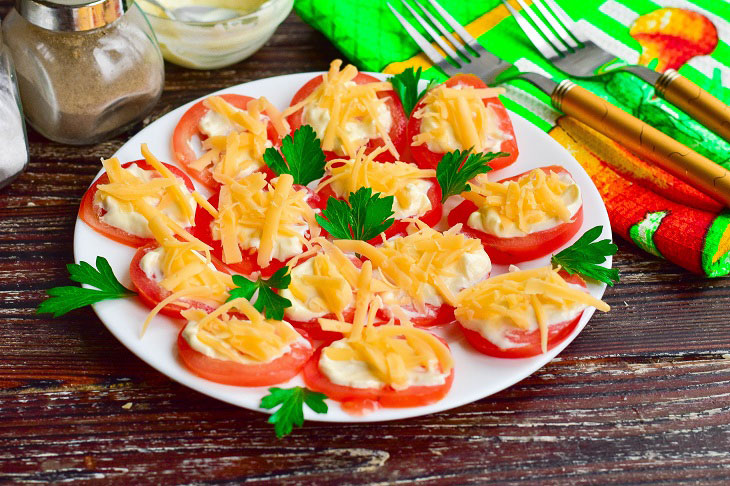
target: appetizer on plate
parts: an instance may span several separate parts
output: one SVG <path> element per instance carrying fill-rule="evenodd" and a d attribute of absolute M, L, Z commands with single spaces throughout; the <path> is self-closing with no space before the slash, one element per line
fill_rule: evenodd
<path fill-rule="evenodd" d="M 267 386 L 285 382 L 297 375 L 312 354 L 313 348 L 309 340 L 285 321 L 268 319 L 258 311 L 246 299 L 240 298 L 229 302 L 210 313 L 193 309 L 182 312 L 187 322 L 178 335 L 177 344 L 180 359 L 192 372 L 201 377 L 219 383 L 237 386 Z M 228 313 L 234 309 L 243 316 Z"/>
<path fill-rule="evenodd" d="M 359 72 L 354 66 L 348 65 L 340 71 L 342 60 L 336 60 L 331 63 L 329 71 L 312 79 L 299 89 L 292 99 L 291 105 L 284 113 L 293 131 L 304 125 L 311 125 L 317 134 L 328 159 L 346 156 L 353 157 L 361 147 L 365 146 L 368 152 L 380 147 L 385 147 L 385 151 L 379 154 L 379 160 L 400 160 L 405 148 L 406 117 L 400 100 L 394 91 L 390 83 Z"/>
<path fill-rule="evenodd" d="M 572 333 L 585 309 L 590 306 L 604 312 L 611 310 L 606 303 L 591 296 L 586 290 L 585 282 L 577 275 L 570 275 L 548 266 L 531 270 L 513 271 L 493 277 L 463 291 L 458 295 L 455 315 L 460 327 L 470 344 L 477 350 L 488 355 L 501 358 L 522 358 L 535 356 L 555 347 Z"/>
<path fill-rule="evenodd" d="M 531 260 L 547 255 L 568 242 L 579 230 L 583 221 L 583 203 L 580 189 L 567 170 L 557 166 L 548 166 L 534 169 L 499 182 L 489 182 L 484 175 L 478 176 L 470 191 L 461 194 L 466 200 L 448 214 L 449 225 L 463 224 L 462 231 L 469 236 L 480 239 L 485 249 L 494 263 L 507 264 Z"/>
<path fill-rule="evenodd" d="M 489 88 L 476 76 L 468 74 L 458 74 L 442 84 L 428 90 L 409 116 L 407 138 L 414 162 L 424 168 L 435 168 L 445 153 L 457 150 L 462 151 L 472 149 L 475 153 L 504 152 L 509 154 L 492 160 L 489 164 L 493 171 L 507 166 L 515 161 L 518 155 L 517 142 L 509 115 L 497 96 L 504 91 L 500 88 Z"/>
<path fill-rule="evenodd" d="M 379 326 L 374 325 L 381 304 L 380 298 L 370 289 L 373 275 L 371 261 L 366 261 L 358 278 L 358 291 L 355 315 L 352 324 L 322 319 L 323 328 L 343 332 L 347 337 L 320 347 L 304 368 L 303 379 L 310 389 L 324 393 L 330 398 L 343 403 L 343 408 L 355 414 L 369 411 L 378 406 L 389 407 L 410 407 L 426 405 L 442 399 L 451 387 L 454 373 L 452 356 L 448 346 L 444 341 L 426 331 L 409 326 L 390 323 Z"/>
<path fill-rule="evenodd" d="M 102 161 L 106 172 L 93 183 L 83 196 L 79 210 L 79 217 L 94 230 L 113 240 L 128 246 L 139 247 L 153 241 L 153 234 L 148 224 L 149 219 L 163 218 L 180 227 L 189 229 L 194 224 L 194 215 L 197 205 L 192 181 L 176 167 L 159 162 L 143 145 L 142 149 L 145 159 L 122 164 L 115 158 Z"/>
<path fill-rule="evenodd" d="M 178 163 L 194 178 L 211 190 L 215 190 L 221 183 L 221 176 L 237 179 L 244 177 L 255 171 L 269 172 L 263 160 L 263 153 L 267 148 L 278 146 L 282 137 L 289 132 L 289 127 L 279 111 L 265 98 L 255 99 L 247 96 L 231 94 L 210 97 L 193 105 L 182 117 L 175 128 L 172 141 L 174 155 Z"/>
<path fill-rule="evenodd" d="M 214 255 L 234 270 L 245 275 L 261 272 L 266 277 L 285 265 L 286 261 L 304 251 L 310 238 L 318 235 L 319 227 L 315 220 L 315 209 L 318 199 L 314 193 L 306 187 L 295 185 L 292 175 L 284 174 L 268 182 L 262 172 L 255 172 L 238 181 L 228 180 L 210 200 L 209 204 L 200 208 L 196 216 L 195 235 L 211 246 Z"/>

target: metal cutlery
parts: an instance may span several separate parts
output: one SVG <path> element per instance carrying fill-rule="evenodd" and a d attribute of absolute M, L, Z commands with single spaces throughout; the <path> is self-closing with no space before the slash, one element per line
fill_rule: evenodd
<path fill-rule="evenodd" d="M 450 14 L 434 0 L 428 0 L 435 10 L 463 41 L 458 41 L 454 35 L 446 34 L 444 26 L 429 13 L 428 17 L 451 43 L 458 55 L 446 58 L 391 5 L 387 4 L 403 27 L 434 64 L 449 76 L 459 73 L 473 73 L 490 85 L 513 79 L 520 79 L 530 82 L 549 96 L 554 107 L 575 118 L 601 133 L 622 144 L 640 156 L 655 163 L 677 177 L 705 192 L 712 197 L 730 206 L 730 173 L 717 164 L 567 79 L 558 83 L 540 74 L 520 71 L 511 64 L 495 56 L 482 47 Z M 421 26 L 429 23 L 408 4 L 408 10 Z M 423 12 L 427 11 L 417 0 L 412 0 Z"/>
<path fill-rule="evenodd" d="M 616 71 L 630 72 L 654 87 L 657 95 L 678 107 L 726 140 L 730 141 L 730 107 L 672 69 L 660 73 L 640 65 L 628 65 L 600 47 L 587 38 L 580 28 L 554 0 L 534 0 L 533 4 L 552 28 L 548 27 L 532 9 L 522 0 L 517 0 L 525 13 L 518 12 L 507 0 L 501 0 L 512 14 L 518 24 L 537 50 L 557 68 L 572 76 L 582 78 L 592 78 Z M 532 27 L 531 20 L 537 28 Z"/>

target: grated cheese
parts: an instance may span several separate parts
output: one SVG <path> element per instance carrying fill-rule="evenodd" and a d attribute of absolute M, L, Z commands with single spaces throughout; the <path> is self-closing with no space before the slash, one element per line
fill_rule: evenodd
<path fill-rule="evenodd" d="M 378 138 L 382 139 L 387 150 L 398 160 L 399 155 L 389 135 L 392 122 L 392 116 L 385 99 L 378 98 L 378 92 L 392 90 L 392 86 L 387 82 L 378 82 L 363 84 L 357 84 L 353 81 L 358 74 L 357 69 L 350 64 L 340 71 L 342 60 L 336 60 L 331 63 L 329 71 L 324 75 L 321 83 L 303 100 L 284 111 L 285 117 L 302 109 L 302 122 L 313 126 L 322 143 L 323 150 L 333 151 L 339 155 L 354 156 L 358 149 L 373 139 Z"/>
<path fill-rule="evenodd" d="M 484 104 L 483 99 L 495 97 L 505 91 L 501 88 L 485 88 L 479 89 L 461 84 L 450 88 L 443 84 L 429 91 L 423 99 L 424 105 L 412 115 L 421 120 L 421 132 L 413 137 L 412 144 L 417 146 L 425 144 L 433 152 L 441 153 L 472 148 L 476 152 L 500 151 L 501 143 L 511 137 L 499 129 L 499 120 L 494 110 Z"/>
<path fill-rule="evenodd" d="M 539 328 L 543 352 L 547 350 L 548 326 L 552 324 L 572 319 L 579 315 L 586 307 L 591 306 L 603 312 L 609 311 L 610 307 L 604 302 L 593 297 L 581 287 L 568 284 L 559 274 L 557 269 L 548 266 L 531 270 L 513 271 L 491 278 L 461 292 L 457 295 L 455 315 L 458 321 L 467 328 L 477 331 L 492 342 L 503 348 L 515 347 L 508 335 L 510 330 L 534 331 Z"/>
<path fill-rule="evenodd" d="M 470 215 L 467 224 L 472 228 L 501 237 L 518 237 L 534 232 L 546 230 L 571 220 L 581 207 L 582 201 L 580 188 L 568 174 L 548 171 L 539 168 L 533 170 L 516 180 L 501 182 L 491 182 L 483 177 L 478 177 L 476 183 L 471 184 L 471 190 L 461 196 L 475 203 L 479 209 Z"/>

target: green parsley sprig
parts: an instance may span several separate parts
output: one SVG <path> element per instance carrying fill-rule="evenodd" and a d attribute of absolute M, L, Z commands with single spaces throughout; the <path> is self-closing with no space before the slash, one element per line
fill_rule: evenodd
<path fill-rule="evenodd" d="M 596 226 L 585 233 L 572 245 L 553 256 L 551 260 L 553 265 L 560 266 L 570 275 L 577 273 L 585 277 L 600 281 L 612 286 L 619 281 L 619 273 L 617 269 L 609 269 L 599 265 L 607 261 L 607 256 L 614 255 L 619 248 L 608 239 L 594 241 L 602 234 L 603 226 Z"/>
<path fill-rule="evenodd" d="M 313 411 L 320 414 L 324 414 L 328 412 L 328 407 L 325 400 L 327 396 L 321 393 L 315 392 L 303 387 L 296 386 L 296 387 L 285 389 L 273 387 L 269 389 L 269 394 L 263 397 L 260 403 L 260 407 L 266 409 L 271 409 L 277 406 L 281 405 L 281 407 L 269 417 L 268 422 L 274 425 L 276 436 L 281 438 L 291 433 L 294 425 L 302 426 L 304 421 L 303 410 L 305 404 Z"/>
<path fill-rule="evenodd" d="M 436 169 L 436 177 L 441 188 L 442 192 L 442 202 L 446 201 L 450 196 L 459 194 L 470 191 L 471 188 L 468 182 L 479 174 L 486 173 L 492 170 L 488 163 L 495 158 L 502 157 L 510 154 L 502 152 L 478 153 L 472 153 L 472 149 L 461 151 L 458 150 L 444 154 Z"/>
<path fill-rule="evenodd" d="M 347 202 L 332 197 L 328 199 L 326 208 L 321 214 L 315 216 L 317 221 L 329 234 L 338 239 L 369 240 L 377 236 L 388 229 L 394 222 L 393 213 L 393 196 L 381 196 L 381 193 L 372 194 L 372 188 L 362 187 L 355 192 L 350 194 Z"/>
<path fill-rule="evenodd" d="M 291 301 L 275 293 L 273 289 L 285 289 L 289 286 L 291 279 L 288 266 L 284 266 L 273 274 L 270 278 L 266 280 L 260 277 L 256 281 L 252 281 L 240 275 L 232 275 L 233 282 L 237 287 L 229 291 L 230 297 L 226 300 L 229 301 L 239 298 L 244 298 L 250 301 L 258 289 L 258 293 L 253 305 L 258 311 L 264 313 L 267 319 L 279 320 L 283 319 L 285 309 L 292 306 Z"/>
<path fill-rule="evenodd" d="M 422 69 L 420 66 L 415 72 L 413 68 L 409 68 L 398 74 L 390 78 L 389 80 L 400 99 L 404 109 L 405 114 L 408 116 L 426 92 L 431 89 L 436 82 L 435 80 L 430 80 L 426 88 L 422 90 L 417 89 L 422 75 Z"/>
<path fill-rule="evenodd" d="M 271 147 L 266 149 L 263 156 L 265 163 L 278 175 L 285 173 L 293 175 L 295 184 L 305 185 L 324 176 L 325 168 L 325 155 L 321 148 L 320 143 L 313 128 L 309 125 L 303 125 L 291 135 L 287 135 L 282 141 L 281 153 L 275 148 Z"/>
<path fill-rule="evenodd" d="M 87 288 L 75 286 L 65 286 L 55 287 L 47 290 L 48 298 L 39 305 L 36 311 L 38 313 L 48 313 L 57 318 L 73 310 L 105 300 L 123 298 L 136 295 L 134 291 L 127 289 L 116 278 L 108 262 L 105 258 L 98 256 L 96 260 L 96 268 L 84 261 L 79 264 L 67 264 L 70 280 L 83 284 L 87 284 L 95 288 Z"/>

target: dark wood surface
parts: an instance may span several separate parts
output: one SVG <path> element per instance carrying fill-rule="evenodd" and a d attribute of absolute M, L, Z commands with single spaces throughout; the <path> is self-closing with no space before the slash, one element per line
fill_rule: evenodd
<path fill-rule="evenodd" d="M 67 284 L 65 264 L 72 261 L 72 233 L 80 198 L 99 167 L 99 158 L 112 154 L 140 127 L 101 145 L 80 148 L 60 145 L 30 133 L 31 162 L 26 173 L 0 195 L 0 484 L 336 484 L 557 484 L 633 485 L 638 484 L 730 484 L 730 279 L 707 280 L 649 256 L 622 241 L 615 261 L 623 281 L 604 296 L 614 309 L 607 315 L 596 315 L 581 335 L 557 359 L 527 379 L 501 393 L 454 410 L 420 418 L 373 425 L 307 423 L 286 439 L 276 440 L 265 415 L 233 407 L 180 386 L 140 361 L 116 341 L 90 310 L 77 311 L 57 320 L 33 313 L 48 287 Z M 331 59 L 342 55 L 323 37 L 292 14 L 262 50 L 238 65 L 212 72 L 196 72 L 168 65 L 165 95 L 145 124 L 179 105 L 215 89 L 272 75 L 325 69 Z M 12 1 L 1 0 L 0 15 L 4 15 Z"/>

